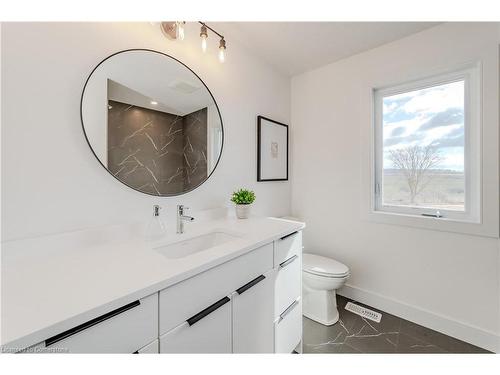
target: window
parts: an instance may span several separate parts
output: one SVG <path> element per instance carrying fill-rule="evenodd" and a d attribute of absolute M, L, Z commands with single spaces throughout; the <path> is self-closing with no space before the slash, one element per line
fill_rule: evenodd
<path fill-rule="evenodd" d="M 479 67 L 472 67 L 464 70 L 395 87 L 374 90 L 375 128 L 373 209 L 380 212 L 474 222 L 479 222 L 480 201 L 479 196 L 480 179 L 479 118 Z"/>

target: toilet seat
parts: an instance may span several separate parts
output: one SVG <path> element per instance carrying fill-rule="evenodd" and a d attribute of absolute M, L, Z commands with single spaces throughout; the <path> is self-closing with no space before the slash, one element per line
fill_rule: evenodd
<path fill-rule="evenodd" d="M 349 269 L 347 266 L 333 259 L 313 254 L 303 253 L 303 271 L 307 273 L 319 276 L 331 278 L 344 278 L 350 275 Z"/>
<path fill-rule="evenodd" d="M 347 273 L 340 275 L 335 275 L 317 272 L 312 272 L 307 270 L 303 270 L 303 272 L 316 276 L 319 276 L 325 278 L 329 278 L 334 279 L 338 278 L 338 279 L 342 278 L 346 278 L 351 275 L 350 274 L 348 271 Z"/>

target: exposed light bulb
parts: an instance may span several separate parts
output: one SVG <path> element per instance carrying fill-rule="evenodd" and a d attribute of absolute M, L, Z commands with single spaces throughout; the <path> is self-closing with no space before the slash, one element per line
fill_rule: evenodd
<path fill-rule="evenodd" d="M 220 41 L 219 46 L 219 61 L 224 64 L 225 58 L 226 43 L 223 37 Z"/>
<path fill-rule="evenodd" d="M 206 52 L 207 48 L 207 38 L 204 36 L 202 36 L 201 47 L 203 52 Z"/>
<path fill-rule="evenodd" d="M 177 22 L 177 25 L 178 37 L 181 41 L 184 40 L 185 36 L 185 31 L 184 26 L 185 22 Z"/>
<path fill-rule="evenodd" d="M 203 52 L 206 52 L 207 46 L 208 30 L 206 26 L 202 24 L 200 32 L 201 42 L 201 47 Z"/>

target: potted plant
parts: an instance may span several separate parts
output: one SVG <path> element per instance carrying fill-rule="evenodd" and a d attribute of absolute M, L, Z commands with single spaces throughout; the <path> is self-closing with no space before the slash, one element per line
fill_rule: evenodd
<path fill-rule="evenodd" d="M 231 199 L 232 202 L 236 204 L 236 216 L 240 219 L 246 219 L 249 217 L 251 205 L 255 200 L 255 192 L 245 189 L 240 189 L 237 191 L 233 192 Z"/>

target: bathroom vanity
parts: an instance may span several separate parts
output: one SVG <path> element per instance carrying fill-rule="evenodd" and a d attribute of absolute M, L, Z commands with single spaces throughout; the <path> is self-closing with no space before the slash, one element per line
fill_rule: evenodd
<path fill-rule="evenodd" d="M 182 235 L 172 234 L 157 242 L 146 241 L 130 228 L 116 227 L 4 243 L 2 261 L 2 348 L 4 352 L 137 353 L 290 353 L 295 350 L 300 351 L 302 330 L 301 291 L 302 223 L 274 218 L 253 218 L 246 220 L 226 218 L 190 224 L 188 232 Z"/>
<path fill-rule="evenodd" d="M 184 221 L 193 220 L 180 204 L 177 212 L 178 226 L 159 240 L 150 240 L 134 226 L 117 226 L 3 243 L 2 248 L 2 351 L 8 352 L 143 353 L 264 353 L 300 351 L 302 330 L 301 272 L 303 223 L 273 218 L 232 219 L 225 216 L 190 223 L 184 234 Z M 161 52 L 141 49 L 118 52 L 102 60 L 91 72 L 83 88 L 80 110 L 83 134 L 98 161 L 117 181 L 137 192 L 162 197 L 184 194 L 197 188 L 212 175 L 221 157 L 224 135 L 221 113 L 215 99 L 203 81 L 183 63 Z M 155 207 L 155 216 L 159 216 L 159 208 Z"/>

